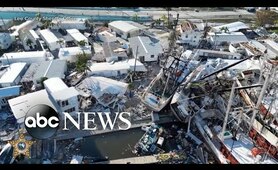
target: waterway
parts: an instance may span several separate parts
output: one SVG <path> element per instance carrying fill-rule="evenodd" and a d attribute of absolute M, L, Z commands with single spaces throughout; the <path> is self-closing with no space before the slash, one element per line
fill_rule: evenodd
<path fill-rule="evenodd" d="M 132 153 L 132 149 L 133 150 L 135 145 L 144 134 L 146 132 L 139 128 L 135 128 L 125 131 L 119 131 L 110 133 L 106 133 L 101 135 L 96 135 L 84 138 L 84 140 L 81 145 L 80 151 L 81 155 L 99 158 L 104 158 L 102 157 L 108 156 L 110 160 L 118 159 L 122 158 L 135 157 L 136 155 Z M 177 149 L 177 145 L 174 139 L 170 139 L 172 140 L 166 140 L 165 143 L 162 148 L 165 152 L 168 152 L 172 150 Z M 167 123 L 162 125 L 163 127 L 168 129 L 174 124 L 181 128 L 181 127 L 185 129 L 186 127 L 188 127 L 181 123 Z M 174 130 L 172 134 L 176 133 Z"/>
<path fill-rule="evenodd" d="M 137 129 L 132 129 L 125 131 L 120 131 L 113 133 L 108 133 L 101 135 L 97 135 L 89 137 L 83 138 L 85 139 L 81 146 L 80 150 L 82 155 L 85 156 L 98 157 L 96 158 L 108 156 L 110 160 L 122 158 L 135 157 L 136 155 L 132 153 L 132 150 L 134 146 L 143 135 L 145 132 L 139 128 L 135 128 Z"/>
<path fill-rule="evenodd" d="M 95 21 L 111 21 L 122 20 L 129 21 L 133 20 L 132 16 L 128 16 L 122 15 L 123 16 L 107 15 L 77 15 L 71 14 L 53 13 L 41 13 L 42 17 L 44 17 L 48 19 L 53 19 L 57 18 L 68 19 L 78 18 L 83 19 L 91 19 Z M 4 20 L 8 19 L 19 20 L 29 20 L 35 18 L 37 13 L 35 12 L 29 12 L 9 11 L 0 11 L 0 19 L 4 19 Z M 152 20 L 151 17 L 147 16 L 138 16 L 138 21 L 148 21 Z"/>

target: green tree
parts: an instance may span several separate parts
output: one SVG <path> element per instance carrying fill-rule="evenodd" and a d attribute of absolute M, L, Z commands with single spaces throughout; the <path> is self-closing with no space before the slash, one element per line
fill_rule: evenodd
<path fill-rule="evenodd" d="M 52 20 L 45 20 L 40 12 L 35 15 L 35 19 L 41 22 L 42 24 L 41 29 L 46 29 L 55 25 L 54 24 L 53 22 L 52 24 Z"/>
<path fill-rule="evenodd" d="M 169 41 L 169 52 L 171 52 L 174 47 L 175 47 L 177 39 L 178 39 L 178 35 L 177 31 L 173 30 L 170 32 L 168 39 Z"/>
<path fill-rule="evenodd" d="M 27 39 L 26 41 L 26 45 L 28 45 L 30 47 L 32 44 L 33 43 L 31 39 Z"/>
<path fill-rule="evenodd" d="M 225 33 L 229 32 L 229 31 L 228 27 L 221 27 L 220 30 L 225 32 Z"/>
<path fill-rule="evenodd" d="M 27 39 L 26 42 L 27 45 L 31 45 L 32 44 L 32 40 L 31 39 Z"/>
<path fill-rule="evenodd" d="M 42 16 L 40 12 L 39 12 L 35 15 L 35 19 L 39 21 L 42 21 Z"/>
<path fill-rule="evenodd" d="M 78 42 L 78 45 L 82 47 L 84 47 L 86 45 L 86 41 L 84 40 L 82 40 Z"/>
<path fill-rule="evenodd" d="M 139 19 L 138 15 L 136 14 L 135 13 L 132 17 L 132 20 L 137 22 Z"/>
<path fill-rule="evenodd" d="M 164 14 L 163 14 L 160 19 L 166 24 L 167 24 L 167 20 L 168 20 L 167 16 Z"/>
<path fill-rule="evenodd" d="M 154 21 L 156 23 L 154 24 L 160 25 L 161 21 L 162 20 L 158 19 Z"/>
<path fill-rule="evenodd" d="M 86 70 L 90 70 L 88 66 L 87 65 L 88 60 L 90 59 L 88 55 L 87 56 L 83 50 L 83 53 L 77 54 L 76 57 L 77 58 L 76 65 L 76 71 L 79 73 L 86 73 Z"/>
<path fill-rule="evenodd" d="M 63 39 L 59 39 L 57 42 L 60 46 L 61 49 L 63 44 L 64 46 L 64 40 Z"/>
<path fill-rule="evenodd" d="M 128 89 L 131 91 L 133 88 L 134 90 L 134 85 L 131 81 L 128 85 Z"/>
<path fill-rule="evenodd" d="M 91 29 L 95 28 L 94 27 L 93 22 L 92 24 L 92 19 L 89 20 L 88 18 L 86 21 L 85 19 L 85 27 Z"/>
<path fill-rule="evenodd" d="M 278 20 L 278 13 L 274 12 L 276 11 L 264 10 L 258 10 L 260 11 L 256 11 L 256 24 L 259 26 L 266 26 L 264 25 L 268 24 L 272 25 L 276 23 L 274 22 Z"/>

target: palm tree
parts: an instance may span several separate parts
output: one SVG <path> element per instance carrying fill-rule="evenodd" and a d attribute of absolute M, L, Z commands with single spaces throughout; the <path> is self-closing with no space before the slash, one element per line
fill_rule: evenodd
<path fill-rule="evenodd" d="M 86 19 L 85 22 L 85 27 L 91 29 L 95 28 L 94 27 L 93 22 L 92 24 L 92 19 L 88 20 L 90 19 Z"/>
<path fill-rule="evenodd" d="M 160 25 L 161 21 L 162 20 L 159 19 L 155 20 L 155 24 Z"/>
<path fill-rule="evenodd" d="M 42 20 L 43 25 L 42 28 L 45 29 L 46 29 L 53 26 L 54 25 L 51 20 Z"/>
<path fill-rule="evenodd" d="M 35 15 L 35 19 L 39 21 L 42 21 L 42 16 L 40 12 L 39 12 Z"/>
<path fill-rule="evenodd" d="M 178 38 L 178 36 L 177 31 L 173 30 L 170 32 L 169 38 L 168 36 L 169 44 L 169 52 L 173 51 L 172 50 L 175 46 L 176 42 Z"/>
<path fill-rule="evenodd" d="M 56 42 L 59 43 L 60 47 L 61 49 L 63 44 L 64 44 L 64 40 L 60 39 Z"/>
<path fill-rule="evenodd" d="M 87 63 L 89 59 L 88 54 L 87 56 L 83 50 L 83 53 L 78 54 L 76 55 L 77 59 L 76 64 L 76 71 L 79 73 L 85 73 L 86 75 L 86 71 L 91 69 L 87 66 Z"/>
<path fill-rule="evenodd" d="M 31 46 L 33 42 L 32 41 L 32 40 L 28 38 L 26 41 L 26 45 L 28 45 L 30 49 L 33 47 Z"/>
<path fill-rule="evenodd" d="M 164 13 L 161 17 L 161 21 L 162 19 L 164 23 L 167 23 L 168 18 L 167 17 Z"/>
<path fill-rule="evenodd" d="M 85 23 L 85 27 L 90 27 L 90 24 L 88 20 L 86 18 L 84 25 Z"/>
<path fill-rule="evenodd" d="M 225 32 L 225 33 L 229 32 L 229 31 L 228 27 L 221 27 L 220 30 Z"/>
<path fill-rule="evenodd" d="M 135 13 L 132 17 L 132 20 L 137 22 L 139 19 L 138 15 L 136 14 Z"/>
<path fill-rule="evenodd" d="M 84 40 L 82 40 L 78 42 L 78 45 L 82 47 L 82 48 L 86 45 L 86 41 Z"/>

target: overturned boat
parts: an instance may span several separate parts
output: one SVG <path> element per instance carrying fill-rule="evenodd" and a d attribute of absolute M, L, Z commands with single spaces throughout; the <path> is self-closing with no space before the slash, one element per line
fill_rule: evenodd
<path fill-rule="evenodd" d="M 164 67 L 160 71 L 158 75 L 153 79 L 149 85 L 145 90 L 141 97 L 142 102 L 149 108 L 152 110 L 157 112 L 164 108 L 170 101 L 178 87 L 182 84 L 188 75 L 197 68 L 200 62 L 198 61 L 190 60 L 182 58 L 181 59 L 173 57 L 169 57 L 169 58 Z"/>

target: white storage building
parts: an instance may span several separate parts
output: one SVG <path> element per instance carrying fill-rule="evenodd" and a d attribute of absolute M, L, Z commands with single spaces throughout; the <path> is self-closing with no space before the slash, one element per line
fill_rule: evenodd
<path fill-rule="evenodd" d="M 60 48 L 58 55 L 59 59 L 64 60 L 66 60 L 70 62 L 75 62 L 76 60 L 76 55 L 79 54 L 83 54 L 83 51 L 86 55 L 90 56 L 92 55 L 91 46 L 86 46 L 84 47 L 72 47 L 64 48 Z"/>
<path fill-rule="evenodd" d="M 50 60 L 54 57 L 53 56 L 51 53 L 44 51 L 32 51 L 28 52 L 19 52 L 7 53 L 3 54 L 0 58 L 0 62 L 2 62 L 2 64 L 7 64 L 19 62 L 25 62 L 29 64 L 32 63 L 40 62 L 48 60 Z"/>
<path fill-rule="evenodd" d="M 80 34 L 79 30 L 75 29 L 68 29 L 66 30 L 70 36 L 74 39 L 75 43 L 77 43 L 81 41 L 85 41 L 87 46 L 88 45 L 89 45 L 87 37 L 85 37 L 81 32 Z"/>
<path fill-rule="evenodd" d="M 66 43 L 60 44 L 59 43 L 59 39 L 48 29 L 44 29 L 46 30 L 40 30 L 39 32 L 41 36 L 41 37 L 45 42 L 49 48 L 51 52 L 52 51 L 53 51 L 62 47 L 64 46 L 62 45 Z"/>
<path fill-rule="evenodd" d="M 7 69 L 6 67 L 7 71 L 1 76 L 0 81 L 0 86 L 5 87 L 14 86 L 12 85 L 17 85 L 20 81 L 23 75 L 27 69 L 27 64 L 25 63 L 12 63 Z"/>
<path fill-rule="evenodd" d="M 114 77 L 128 73 L 128 71 L 134 71 L 135 63 L 135 59 L 131 59 L 127 60 L 113 63 L 109 63 L 105 62 L 101 63 L 94 63 L 90 66 L 90 70 L 92 70 L 87 74 L 91 75 L 94 75 L 108 77 Z M 141 62 L 137 60 L 136 62 L 136 66 L 135 71 L 138 72 L 146 72 L 147 70 L 145 66 Z"/>
<path fill-rule="evenodd" d="M 208 32 L 209 40 L 213 45 L 219 45 L 226 44 L 227 42 L 228 46 L 230 43 L 237 43 L 244 42 L 248 42 L 248 40 L 246 36 L 243 33 L 239 32 L 232 32 L 228 33 L 218 32 Z"/>
<path fill-rule="evenodd" d="M 149 37 L 139 36 L 135 37 L 129 38 L 130 46 L 131 50 L 132 48 L 133 56 L 136 57 L 136 51 L 137 51 L 137 59 L 138 59 L 142 62 L 144 62 L 157 61 L 159 56 L 160 55 L 164 52 L 163 51 L 162 47 L 159 42 L 155 43 L 151 41 Z M 138 52 L 137 50 L 137 46 L 138 48 Z"/>
<path fill-rule="evenodd" d="M 28 93 L 24 95 L 8 100 L 8 102 L 12 112 L 17 120 L 18 123 L 23 123 L 27 112 L 28 112 L 29 109 L 35 106 L 40 104 L 44 104 L 49 106 L 53 108 L 55 111 L 60 112 L 60 111 L 57 104 L 49 97 L 49 95 L 45 89 L 43 90 L 37 91 L 32 93 Z"/>
<path fill-rule="evenodd" d="M 218 26 L 212 28 L 212 31 L 217 32 L 221 31 L 222 28 L 227 28 L 229 32 L 234 32 L 244 29 L 249 29 L 249 28 L 245 23 L 241 22 L 237 21 L 239 22 L 235 22 L 231 23 Z"/>
<path fill-rule="evenodd" d="M 112 30 L 110 31 L 115 32 L 124 39 L 128 39 L 128 38 L 140 35 L 140 34 L 145 28 L 145 27 L 137 23 L 135 23 L 131 21 L 113 21 L 108 24 L 108 27 Z"/>
<path fill-rule="evenodd" d="M 71 114 L 79 111 L 79 107 L 78 96 L 79 94 L 77 90 L 73 87 L 68 87 L 60 78 L 56 77 L 55 78 L 51 78 L 44 81 L 43 83 L 47 92 L 49 93 L 52 98 L 56 101 L 60 108 L 62 112 L 66 112 Z"/>

